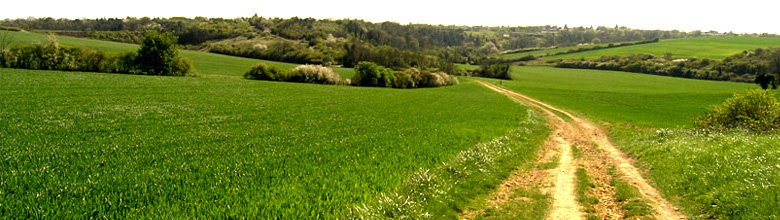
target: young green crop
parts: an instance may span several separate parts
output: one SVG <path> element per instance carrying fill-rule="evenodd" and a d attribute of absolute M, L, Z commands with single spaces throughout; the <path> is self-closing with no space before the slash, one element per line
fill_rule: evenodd
<path fill-rule="evenodd" d="M 331 219 L 348 214 L 353 207 L 374 200 L 380 193 L 394 190 L 420 169 L 432 168 L 452 159 L 459 152 L 508 133 L 526 119 L 525 108 L 471 81 L 448 88 L 403 90 L 271 82 L 211 77 L 186 78 L 141 76 L 114 74 L 0 69 L 0 151 L 3 158 L 0 162 L 0 212 L 3 216 L 25 218 L 218 218 L 242 217 L 255 218 Z"/>
<path fill-rule="evenodd" d="M 741 52 L 758 48 L 776 47 L 780 45 L 780 38 L 742 37 L 697 37 L 693 38 L 685 38 L 662 40 L 658 43 L 644 44 L 622 47 L 597 50 L 561 55 L 544 57 L 542 60 L 594 58 L 598 58 L 602 56 L 619 55 L 623 56 L 637 53 L 650 54 L 657 56 L 662 56 L 669 53 L 677 57 L 694 57 L 699 58 L 722 59 Z"/>
<path fill-rule="evenodd" d="M 706 81 L 611 71 L 564 69 L 545 67 L 517 67 L 512 67 L 514 81 L 502 81 L 503 86 L 508 88 L 574 112 L 594 120 L 612 123 L 658 128 L 679 126 L 686 127 L 692 126 L 695 118 L 706 113 L 709 106 L 720 103 L 734 93 L 757 87 L 756 84 Z M 496 80 L 486 79 L 497 84 Z"/>

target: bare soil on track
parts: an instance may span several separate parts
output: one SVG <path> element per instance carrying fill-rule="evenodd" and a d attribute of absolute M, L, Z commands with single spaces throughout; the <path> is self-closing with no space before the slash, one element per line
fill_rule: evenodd
<path fill-rule="evenodd" d="M 566 111 L 540 101 L 486 82 L 476 81 L 490 89 L 503 94 L 516 101 L 536 108 L 545 114 L 549 122 L 549 127 L 554 130 L 540 154 L 537 163 L 543 163 L 557 156 L 559 161 L 556 168 L 548 170 L 533 169 L 529 170 L 519 170 L 503 183 L 496 192 L 487 202 L 492 207 L 500 207 L 506 200 L 513 190 L 522 187 L 544 186 L 542 192 L 552 194 L 552 205 L 547 219 L 584 219 L 586 214 L 576 195 L 576 179 L 575 172 L 578 166 L 584 168 L 587 172 L 595 186 L 586 195 L 599 199 L 598 204 L 594 205 L 589 213 L 603 219 L 624 219 L 620 203 L 615 200 L 614 188 L 609 184 L 613 176 L 607 173 L 609 168 L 614 167 L 619 174 L 619 178 L 633 185 L 638 188 L 642 197 L 652 208 L 654 212 L 653 217 L 657 219 L 686 219 L 685 215 L 679 212 L 677 208 L 662 197 L 658 191 L 643 178 L 639 169 L 632 165 L 632 160 L 610 142 L 606 133 L 593 123 L 578 117 Z M 461 216 L 465 220 L 471 218 L 484 210 L 465 210 Z M 574 158 L 571 147 L 576 147 L 584 155 L 580 158 Z M 569 117 L 566 121 L 562 116 Z"/>

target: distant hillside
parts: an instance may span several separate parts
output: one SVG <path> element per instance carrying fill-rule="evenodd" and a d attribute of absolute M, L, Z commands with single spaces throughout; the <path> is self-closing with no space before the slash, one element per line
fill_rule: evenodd
<path fill-rule="evenodd" d="M 268 18 L 256 16 L 231 19 L 198 17 L 194 18 L 173 17 L 169 18 L 141 18 L 63 19 L 47 18 L 9 19 L 0 21 L 0 26 L 16 28 L 33 31 L 43 31 L 66 35 L 121 42 L 138 43 L 143 31 L 152 30 L 174 33 L 179 39 L 179 43 L 190 49 L 202 49 L 223 54 L 302 64 L 307 63 L 316 64 L 352 66 L 361 61 L 369 61 L 398 69 L 411 67 L 436 69 L 452 72 L 452 63 L 477 64 L 501 51 L 535 48 L 564 47 L 585 44 L 597 44 L 701 36 L 702 32 L 690 32 L 632 29 L 625 27 L 601 27 L 536 26 L 514 27 L 455 26 L 420 24 L 401 24 L 394 22 L 383 22 L 377 23 L 351 19 L 275 18 Z"/>
<path fill-rule="evenodd" d="M 261 62 L 285 68 L 293 68 L 299 64 L 296 64 L 254 59 L 230 56 L 211 53 L 188 50 L 180 50 L 181 55 L 192 60 L 194 69 L 198 73 L 208 75 L 217 75 L 240 76 L 247 71 L 253 66 Z M 125 52 L 138 50 L 139 46 L 134 44 L 122 43 L 64 36 L 58 36 L 56 37 L 61 45 L 74 46 L 81 46 L 92 49 L 108 52 Z M 8 39 L 9 43 L 30 44 L 37 42 L 43 43 L 49 41 L 49 36 L 44 34 L 22 32 L 0 31 L 3 37 Z M 346 78 L 351 77 L 355 72 L 350 68 L 332 68 Z"/>
<path fill-rule="evenodd" d="M 544 57 L 543 60 L 567 59 L 596 58 L 603 56 L 620 55 L 622 56 L 634 54 L 650 54 L 656 56 L 663 56 L 667 53 L 671 53 L 674 57 L 706 58 L 720 60 L 733 55 L 758 48 L 776 47 L 780 47 L 780 38 L 750 37 L 699 37 L 697 38 L 686 38 L 661 40 L 659 43 L 638 45 L 597 50 L 554 56 Z"/>

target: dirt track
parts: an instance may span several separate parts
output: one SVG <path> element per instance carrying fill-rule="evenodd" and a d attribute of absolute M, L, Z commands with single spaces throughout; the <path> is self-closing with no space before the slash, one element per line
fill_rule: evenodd
<path fill-rule="evenodd" d="M 555 148 L 560 154 L 558 167 L 543 177 L 553 180 L 554 186 L 550 188 L 554 200 L 547 219 L 584 219 L 583 207 L 577 202 L 575 191 L 576 180 L 575 173 L 578 164 L 586 169 L 598 186 L 591 194 L 599 199 L 600 203 L 594 206 L 596 210 L 595 215 L 605 219 L 623 219 L 619 205 L 614 198 L 614 190 L 608 183 L 611 178 L 606 171 L 610 167 L 615 167 L 620 174 L 622 179 L 638 188 L 644 200 L 648 202 L 655 212 L 653 216 L 658 219 L 685 219 L 684 215 L 673 205 L 666 200 L 642 177 L 639 169 L 633 166 L 626 155 L 611 144 L 605 132 L 592 123 L 548 104 L 500 87 L 480 81 L 477 82 L 514 100 L 539 109 L 545 114 L 554 132 L 548 140 L 547 146 Z M 587 156 L 576 160 L 572 156 L 572 145 L 580 146 Z M 553 112 L 563 114 L 571 120 L 567 121 Z M 506 191 L 512 189 L 502 186 L 498 191 Z M 463 216 L 467 218 L 473 217 L 474 211 Z M 520 178 L 524 175 L 512 175 Z M 513 187 L 523 187 L 517 184 Z M 514 182 L 524 182 L 518 180 Z"/>

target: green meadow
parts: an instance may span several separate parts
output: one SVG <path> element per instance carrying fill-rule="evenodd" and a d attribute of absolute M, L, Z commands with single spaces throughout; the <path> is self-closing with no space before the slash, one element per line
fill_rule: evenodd
<path fill-rule="evenodd" d="M 93 73 L 0 69 L 0 140 L 2 189 L 1 214 L 24 218 L 209 218 L 247 217 L 270 218 L 333 218 L 348 215 L 354 207 L 375 201 L 380 193 L 394 191 L 420 169 L 434 169 L 443 162 L 451 160 L 460 152 L 509 133 L 527 119 L 525 108 L 473 82 L 466 82 L 454 87 L 406 90 L 271 82 L 226 78 L 202 77 L 167 77 Z M 546 134 L 537 132 L 516 141 L 529 153 L 538 148 Z"/>
<path fill-rule="evenodd" d="M 576 113 L 596 121 L 653 128 L 690 127 L 694 118 L 705 113 L 709 106 L 719 103 L 736 92 L 758 87 L 754 84 L 710 81 L 685 79 L 642 74 L 611 71 L 564 69 L 547 67 L 529 66 L 525 67 L 513 66 L 511 70 L 515 81 L 503 81 L 502 84 L 506 87 Z"/>
<path fill-rule="evenodd" d="M 545 60 L 566 59 L 597 58 L 604 56 L 619 55 L 623 56 L 640 53 L 662 56 L 670 52 L 673 56 L 680 57 L 690 57 L 716 59 L 720 60 L 727 57 L 744 51 L 753 50 L 757 48 L 780 47 L 780 38 L 742 37 L 697 37 L 695 38 L 665 39 L 657 43 L 644 44 L 582 52 L 576 53 L 545 57 L 541 58 Z"/>
<path fill-rule="evenodd" d="M 480 203 L 515 167 L 526 169 L 549 132 L 538 114 L 462 76 L 460 85 L 427 89 L 395 89 L 337 86 L 245 80 L 240 77 L 258 62 L 293 69 L 297 64 L 243 58 L 180 49 L 202 77 L 166 77 L 97 73 L 0 69 L 0 217 L 35 218 L 152 218 L 207 219 L 222 218 L 303 219 L 370 218 L 391 215 L 401 218 L 427 215 L 441 219 L 454 219 L 463 208 L 487 206 Z M 696 80 L 612 71 L 562 69 L 539 66 L 511 66 L 513 80 L 482 79 L 565 109 L 602 125 L 617 146 L 636 159 L 636 164 L 659 190 L 693 219 L 733 219 L 780 218 L 780 200 L 779 131 L 758 134 L 739 131 L 716 132 L 694 129 L 695 119 L 733 94 L 759 87 L 754 84 Z M 780 38 L 703 37 L 663 40 L 659 42 L 546 57 L 542 59 L 574 59 L 642 53 L 718 59 L 755 48 L 780 46 Z M 489 210 L 478 218 L 543 218 L 550 198 L 541 194 L 538 188 L 516 191 L 511 198 L 534 198 L 535 203 L 510 202 L 507 207 Z M 59 36 L 59 44 L 112 52 L 136 51 L 138 45 Z M 49 35 L 2 31 L 9 41 L 20 44 L 47 43 Z M 518 56 L 566 51 L 572 48 L 558 48 L 503 56 Z M 355 75 L 351 68 L 333 68 L 345 78 Z M 469 70 L 478 66 L 458 65 Z M 530 211 L 517 214 L 513 209 Z"/>
<path fill-rule="evenodd" d="M 609 44 L 598 44 L 596 45 L 584 45 L 580 46 L 560 47 L 551 49 L 547 49 L 532 51 L 513 53 L 502 54 L 498 56 L 499 58 L 506 59 L 513 59 L 523 57 L 528 55 L 541 56 L 545 56 L 549 54 L 549 55 L 560 52 L 566 52 L 572 49 L 585 48 L 591 48 L 597 46 L 606 46 Z"/>
<path fill-rule="evenodd" d="M 704 115 L 710 106 L 719 104 L 735 93 L 757 88 L 756 84 L 695 80 L 622 72 L 592 70 L 562 69 L 547 67 L 512 67 L 514 80 L 499 82 L 505 87 L 563 108 L 602 124 L 609 132 L 611 140 L 619 147 L 637 160 L 636 165 L 647 172 L 645 176 L 654 182 L 664 195 L 692 218 L 739 219 L 774 218 L 780 216 L 777 208 L 780 203 L 780 188 L 777 184 L 780 179 L 780 170 L 777 147 L 780 142 L 780 132 L 757 134 L 737 131 L 723 132 L 708 132 L 692 128 L 696 117 Z M 497 80 L 488 80 L 498 85 Z M 773 91 L 779 98 L 780 93 Z"/>

